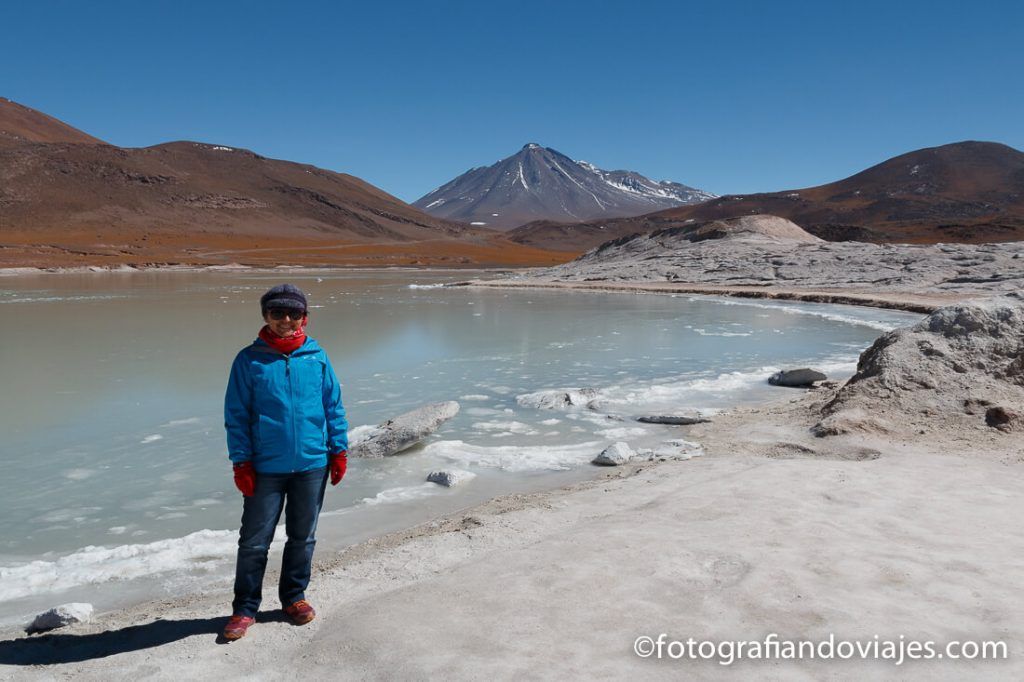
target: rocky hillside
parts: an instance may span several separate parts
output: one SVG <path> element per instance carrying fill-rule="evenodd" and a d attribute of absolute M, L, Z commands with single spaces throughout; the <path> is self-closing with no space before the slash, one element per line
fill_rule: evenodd
<path fill-rule="evenodd" d="M 833 241 L 853 240 L 880 243 L 925 243 L 948 242 L 978 243 L 1024 240 L 1024 153 L 1007 146 L 988 142 L 963 142 L 911 152 L 888 160 L 848 178 L 816 187 L 750 195 L 729 195 L 691 206 L 684 206 L 630 218 L 582 221 L 575 224 L 540 222 L 525 225 L 509 233 L 511 240 L 544 248 L 583 252 L 605 241 L 632 234 L 752 214 L 771 214 L 789 219 L 816 236 Z"/>
<path fill-rule="evenodd" d="M 433 215 L 476 225 L 506 230 L 535 220 L 572 221 L 639 215 L 664 208 L 696 203 L 714 198 L 712 194 L 670 181 L 653 181 L 633 171 L 605 171 L 585 161 L 575 161 L 553 149 L 532 143 L 526 145 L 517 153 L 486 167 L 474 168 L 419 199 L 413 205 Z"/>
<path fill-rule="evenodd" d="M 50 116 L 12 101 L 6 98 L 0 97 L 0 146 L 12 145 L 25 142 L 105 144 L 104 142 Z"/>
<path fill-rule="evenodd" d="M 0 108 L 0 230 L 0 265 L 49 265 L 69 263 L 222 262 L 295 262 L 291 256 L 302 255 L 298 262 L 426 262 L 495 263 L 494 256 L 503 252 L 496 262 L 533 264 L 555 260 L 506 241 L 496 233 L 431 216 L 353 176 L 298 163 L 267 158 L 246 149 L 196 142 L 174 142 L 142 148 L 123 148 L 103 143 L 38 112 L 9 102 Z M 430 247 L 401 247 L 429 241 Z M 488 253 L 484 259 L 473 255 L 482 248 Z"/>

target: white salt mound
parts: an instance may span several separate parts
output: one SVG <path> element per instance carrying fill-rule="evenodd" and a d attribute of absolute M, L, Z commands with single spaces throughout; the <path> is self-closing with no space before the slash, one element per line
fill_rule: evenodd
<path fill-rule="evenodd" d="M 809 243 L 821 243 L 823 240 L 811 234 L 792 221 L 774 215 L 759 214 L 722 220 L 717 220 L 695 225 L 685 233 L 691 242 L 709 239 L 761 238 L 776 241 L 787 241 Z"/>

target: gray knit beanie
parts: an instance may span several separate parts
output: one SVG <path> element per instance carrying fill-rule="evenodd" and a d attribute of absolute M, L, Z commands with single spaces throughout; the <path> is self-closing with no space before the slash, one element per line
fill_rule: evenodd
<path fill-rule="evenodd" d="M 275 286 L 270 289 L 261 297 L 260 301 L 262 314 L 266 315 L 269 309 L 274 308 L 283 308 L 297 310 L 303 312 L 307 312 L 307 301 L 303 292 L 293 285 L 285 283 Z"/>

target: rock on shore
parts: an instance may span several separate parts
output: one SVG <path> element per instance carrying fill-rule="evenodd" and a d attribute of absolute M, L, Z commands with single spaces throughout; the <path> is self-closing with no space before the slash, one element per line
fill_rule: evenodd
<path fill-rule="evenodd" d="M 397 454 L 413 446 L 437 430 L 441 425 L 455 416 L 459 412 L 460 404 L 454 400 L 429 404 L 403 414 L 377 426 L 366 438 L 350 446 L 348 453 L 351 457 L 380 458 Z"/>
<path fill-rule="evenodd" d="M 1020 429 L 1019 421 L 998 416 L 1024 413 L 1024 299 L 1015 296 L 998 298 L 984 303 L 957 305 L 941 308 L 913 327 L 897 329 L 881 336 L 861 355 L 856 374 L 821 407 L 822 418 L 812 429 L 816 435 L 827 436 L 853 432 L 897 433 L 932 428 L 986 429 L 988 424 L 1006 430 Z"/>
<path fill-rule="evenodd" d="M 692 425 L 704 423 L 708 423 L 712 420 L 699 412 L 689 414 L 659 415 L 648 415 L 637 417 L 637 421 L 644 423 L 672 425 Z"/>
<path fill-rule="evenodd" d="M 426 480 L 447 487 L 453 487 L 459 485 L 476 477 L 475 473 L 463 470 L 446 470 L 442 471 L 434 471 L 429 473 Z"/>
<path fill-rule="evenodd" d="M 47 631 L 73 624 L 82 622 L 86 623 L 91 621 L 94 610 L 92 604 L 75 602 L 60 605 L 38 615 L 26 628 L 26 632 L 30 634 Z"/>
<path fill-rule="evenodd" d="M 615 442 L 604 450 L 592 460 L 592 464 L 607 466 L 615 466 L 625 464 L 638 455 L 626 442 Z"/>
<path fill-rule="evenodd" d="M 792 370 L 784 370 L 776 373 L 769 377 L 768 381 L 771 385 L 786 387 L 798 387 L 802 388 L 812 386 L 815 382 L 827 380 L 827 376 L 823 373 L 809 368 L 801 368 Z"/>

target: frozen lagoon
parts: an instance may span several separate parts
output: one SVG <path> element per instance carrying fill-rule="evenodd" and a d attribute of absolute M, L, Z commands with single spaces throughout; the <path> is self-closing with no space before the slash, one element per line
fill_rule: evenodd
<path fill-rule="evenodd" d="M 16 338 L 0 347 L 5 405 L 0 413 L 7 469 L 0 485 L 0 621 L 16 621 L 60 601 L 90 601 L 103 610 L 129 599 L 205 588 L 228 591 L 240 506 L 225 455 L 221 408 L 228 367 L 238 349 L 253 339 L 259 326 L 258 296 L 271 285 L 290 280 L 306 290 L 313 306 L 309 332 L 328 350 L 340 378 L 353 433 L 426 402 L 457 399 L 462 411 L 424 446 L 394 459 L 353 462 L 343 485 L 329 492 L 320 533 L 320 553 L 508 492 L 553 486 L 592 475 L 589 460 L 611 441 L 654 442 L 684 435 L 686 428 L 640 424 L 632 416 L 689 408 L 712 410 L 779 394 L 764 382 L 773 369 L 811 364 L 838 378 L 852 373 L 857 354 L 882 330 L 918 319 L 919 315 L 845 307 L 610 293 L 488 290 L 432 286 L 466 278 L 466 271 L 167 272 L 37 275 L 0 279 L 0 305 L 18 322 Z M 600 410 L 540 410 L 522 406 L 516 397 L 547 388 L 598 388 Z M 423 482 L 429 470 L 448 467 L 472 470 L 477 478 L 451 490 Z"/>

